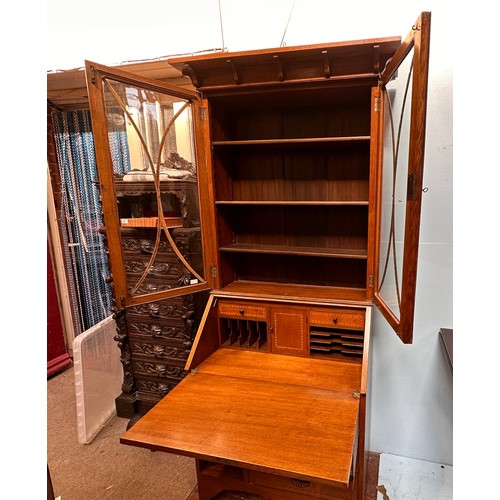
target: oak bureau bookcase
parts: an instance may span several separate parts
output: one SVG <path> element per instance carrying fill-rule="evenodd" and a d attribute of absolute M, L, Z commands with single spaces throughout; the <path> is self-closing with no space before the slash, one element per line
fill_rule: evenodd
<path fill-rule="evenodd" d="M 119 334 L 132 337 L 137 349 L 151 350 L 164 356 L 179 345 L 172 340 L 142 345 L 123 318 L 133 317 L 142 307 L 161 314 L 162 304 L 182 312 L 184 297 L 202 297 L 203 310 L 181 381 L 122 436 L 121 443 L 195 457 L 200 499 L 220 498 L 233 492 L 238 498 L 301 499 L 309 498 L 358 499 L 364 496 L 366 398 L 370 356 L 370 314 L 375 304 L 404 343 L 412 342 L 424 150 L 430 22 L 430 12 L 420 15 L 405 39 L 396 37 L 177 58 L 167 62 L 192 79 L 194 92 L 86 61 L 86 70 Z M 115 179 L 107 134 L 117 126 L 125 130 L 132 169 L 123 179 Z M 141 264 L 126 265 L 127 252 L 135 252 L 126 238 L 142 239 L 149 235 Z M 174 280 L 161 279 L 161 272 L 174 275 Z"/>

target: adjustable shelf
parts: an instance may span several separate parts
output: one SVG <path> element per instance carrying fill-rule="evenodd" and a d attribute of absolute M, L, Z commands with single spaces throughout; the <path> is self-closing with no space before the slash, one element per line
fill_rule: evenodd
<path fill-rule="evenodd" d="M 367 249 L 354 249 L 332 248 L 282 245 L 269 245 L 240 243 L 236 243 L 218 248 L 222 252 L 250 253 L 286 255 L 297 255 L 325 257 L 332 257 L 350 259 L 367 259 Z"/>
<path fill-rule="evenodd" d="M 245 206 L 249 206 L 253 205 L 258 206 L 272 205 L 283 206 L 360 206 L 368 206 L 369 202 L 362 200 L 317 201 L 301 201 L 257 200 L 221 200 L 214 203 L 217 205 L 223 205 L 234 206 L 238 205 Z"/>
<path fill-rule="evenodd" d="M 369 143 L 370 139 L 370 136 L 338 136 L 334 137 L 312 137 L 294 138 L 272 139 L 260 139 L 238 140 L 231 140 L 213 141 L 212 144 L 215 148 L 220 146 L 229 147 L 247 146 L 251 147 L 262 146 L 285 146 L 308 145 L 338 144 L 361 143 Z"/>
<path fill-rule="evenodd" d="M 370 304 L 366 297 L 366 291 L 364 286 L 359 288 L 332 287 L 326 287 L 310 285 L 299 285 L 280 283 L 268 281 L 236 280 L 228 284 L 218 291 L 218 295 L 222 297 L 231 297 L 236 295 L 242 297 L 254 299 L 276 299 L 277 297 L 291 301 L 297 301 L 300 303 L 345 304 L 368 305 Z"/>
<path fill-rule="evenodd" d="M 369 195 L 369 165 L 370 151 L 369 144 L 363 140 L 360 144 L 350 143 L 348 147 L 331 147 L 335 142 L 317 143 L 327 147 L 306 148 L 245 146 L 214 148 L 214 157 L 216 192 L 216 205 L 240 205 L 329 206 L 345 206 L 368 205 Z M 265 141 L 279 145 L 279 141 Z M 290 144 L 298 144 L 291 140 Z"/>

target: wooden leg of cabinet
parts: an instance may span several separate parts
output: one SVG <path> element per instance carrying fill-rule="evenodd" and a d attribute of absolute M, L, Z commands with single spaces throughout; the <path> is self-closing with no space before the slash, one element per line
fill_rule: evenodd
<path fill-rule="evenodd" d="M 115 405 L 117 416 L 124 418 L 133 418 L 138 412 L 137 405 L 137 401 L 135 393 L 131 394 L 121 393 L 115 400 Z"/>
<path fill-rule="evenodd" d="M 115 400 L 115 408 L 118 417 L 133 419 L 138 415 L 142 415 L 144 414 L 156 405 L 161 398 L 160 396 L 152 396 L 144 395 L 136 391 L 131 394 L 121 393 Z"/>

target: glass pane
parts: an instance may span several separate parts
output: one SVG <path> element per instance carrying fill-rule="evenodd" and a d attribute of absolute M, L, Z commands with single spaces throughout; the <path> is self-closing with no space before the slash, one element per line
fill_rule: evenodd
<path fill-rule="evenodd" d="M 115 178 L 117 208 L 120 220 L 122 245 L 129 295 L 136 296 L 163 291 L 204 281 L 203 274 L 195 149 L 191 105 L 189 101 L 162 93 L 104 78 L 103 86 L 108 124 L 108 136 Z"/>
<path fill-rule="evenodd" d="M 396 316 L 400 318 L 403 255 L 404 251 L 405 223 L 408 180 L 408 166 L 411 110 L 412 72 L 413 50 L 411 50 L 399 68 L 394 78 L 388 82 L 382 93 L 384 101 L 384 140 L 382 186 L 381 230 L 380 239 L 380 256 L 378 282 L 379 295 Z"/>

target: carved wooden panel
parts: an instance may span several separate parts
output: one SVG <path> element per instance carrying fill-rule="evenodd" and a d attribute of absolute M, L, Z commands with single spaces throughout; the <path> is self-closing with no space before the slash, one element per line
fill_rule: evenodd
<path fill-rule="evenodd" d="M 138 390 L 142 392 L 151 393 L 159 396 L 158 400 L 163 397 L 167 394 L 177 385 L 178 381 L 176 381 L 169 383 L 167 381 L 155 380 L 148 380 L 138 379 L 137 384 Z"/>
<path fill-rule="evenodd" d="M 132 354 L 142 358 L 148 358 L 154 360 L 159 360 L 173 362 L 180 361 L 183 365 L 189 354 L 189 350 L 182 346 L 174 346 L 156 343 L 156 344 L 145 342 L 131 341 L 131 348 Z"/>

